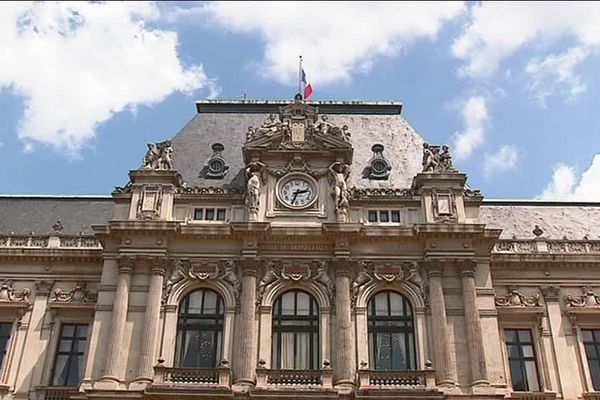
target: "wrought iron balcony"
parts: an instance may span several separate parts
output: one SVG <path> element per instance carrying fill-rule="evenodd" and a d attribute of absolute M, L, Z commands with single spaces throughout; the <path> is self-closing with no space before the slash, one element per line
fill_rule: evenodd
<path fill-rule="evenodd" d="M 230 388 L 231 376 L 231 372 L 228 361 L 223 360 L 219 368 L 182 368 L 166 367 L 161 363 L 154 367 L 155 373 L 152 387 L 179 386 L 218 388 Z"/>
<path fill-rule="evenodd" d="M 419 390 L 436 387 L 435 378 L 435 372 L 433 369 L 419 370 L 400 370 L 396 371 L 376 370 L 367 369 L 365 365 L 358 371 L 359 381 L 359 389 L 400 389 Z"/>
<path fill-rule="evenodd" d="M 330 364 L 327 360 L 324 361 L 323 369 L 319 370 L 301 370 L 279 369 L 266 369 L 265 362 L 260 360 L 256 372 L 256 389 L 277 388 L 282 389 L 296 387 L 323 389 L 331 389 L 333 374 Z"/>
<path fill-rule="evenodd" d="M 77 388 L 71 387 L 36 387 L 36 400 L 67 400 L 71 398 L 71 396 L 77 394 L 78 392 Z"/>

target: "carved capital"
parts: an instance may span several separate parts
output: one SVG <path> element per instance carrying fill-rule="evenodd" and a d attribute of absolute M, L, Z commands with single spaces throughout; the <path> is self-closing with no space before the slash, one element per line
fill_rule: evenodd
<path fill-rule="evenodd" d="M 469 277 L 474 278 L 475 274 L 476 264 L 473 259 L 468 259 L 464 260 L 460 260 L 459 263 L 459 267 L 463 278 Z"/>
<path fill-rule="evenodd" d="M 40 280 L 35 282 L 35 294 L 36 296 L 40 296 L 47 297 L 50 293 L 51 289 L 53 285 L 53 281 L 44 280 Z"/>
<path fill-rule="evenodd" d="M 543 296 L 545 301 L 548 302 L 556 302 L 559 300 L 559 296 L 560 288 L 559 286 L 549 285 L 551 286 L 546 286 L 540 287 Z"/>
<path fill-rule="evenodd" d="M 119 274 L 130 274 L 133 272 L 135 264 L 135 259 L 129 256 L 121 256 L 118 260 L 118 261 Z"/>

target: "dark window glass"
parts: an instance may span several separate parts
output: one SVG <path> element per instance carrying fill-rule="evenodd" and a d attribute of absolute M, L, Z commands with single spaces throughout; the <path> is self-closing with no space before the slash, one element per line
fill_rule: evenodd
<path fill-rule="evenodd" d="M 370 299 L 367 310 L 368 324 L 368 332 L 370 365 L 376 370 L 411 370 L 416 369 L 416 359 L 413 318 L 411 305 L 405 297 L 395 292 L 385 291 L 377 294 Z"/>
<path fill-rule="evenodd" d="M 84 363 L 84 353 L 86 345 L 88 325 L 78 324 L 66 324 L 61 327 L 61 332 L 54 364 L 52 383 L 53 386 L 72 387 L 78 386 L 83 373 Z"/>
<path fill-rule="evenodd" d="M 0 367 L 1 367 L 7 351 L 8 349 L 8 343 L 10 339 L 13 323 L 0 323 Z"/>
<path fill-rule="evenodd" d="M 505 330 L 505 336 L 513 390 L 517 391 L 538 392 L 540 388 L 535 355 L 532 339 L 531 331 L 520 329 Z"/>
<path fill-rule="evenodd" d="M 218 208 L 217 211 L 216 220 L 220 221 L 224 221 L 226 216 L 226 209 L 222 208 Z"/>
<path fill-rule="evenodd" d="M 215 219 L 215 209 L 206 209 L 205 212 L 205 220 L 207 220 L 211 221 Z"/>
<path fill-rule="evenodd" d="M 208 289 L 200 289 L 186 295 L 180 304 L 178 319 L 176 354 L 176 365 L 181 367 L 198 368 L 216 368 L 221 360 L 223 323 L 223 301 L 217 293 Z"/>
<path fill-rule="evenodd" d="M 377 216 L 377 211 L 375 210 L 369 210 L 368 213 L 368 221 L 371 222 L 376 222 L 378 221 Z"/>
<path fill-rule="evenodd" d="M 600 330 L 582 330 L 582 335 L 583 341 L 586 351 L 593 387 L 595 391 L 600 391 Z"/>
<path fill-rule="evenodd" d="M 202 220 L 203 218 L 203 209 L 201 208 L 196 208 L 194 212 L 194 220 Z"/>
<path fill-rule="evenodd" d="M 275 301 L 273 311 L 272 358 L 273 369 L 318 369 L 319 357 L 318 332 L 319 325 L 317 304 L 313 297 L 306 293 L 299 290 L 293 290 L 283 294 Z"/>
<path fill-rule="evenodd" d="M 382 211 L 380 211 L 380 222 L 389 222 L 389 212 L 386 210 Z"/>
<path fill-rule="evenodd" d="M 399 223 L 400 221 L 400 211 L 396 210 L 392 210 L 394 211 L 391 211 L 391 216 L 392 222 Z"/>

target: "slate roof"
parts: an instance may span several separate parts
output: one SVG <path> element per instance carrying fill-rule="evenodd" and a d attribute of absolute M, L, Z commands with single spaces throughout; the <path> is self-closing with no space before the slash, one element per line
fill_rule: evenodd
<path fill-rule="evenodd" d="M 242 149 L 249 126 L 258 127 L 269 117 L 270 113 L 278 113 L 281 106 L 290 103 L 281 101 L 203 101 L 197 103 L 198 114 L 172 139 L 174 159 L 174 168 L 179 171 L 189 186 L 204 187 L 208 186 L 244 188 L 245 182 Z M 331 123 L 339 126 L 348 125 L 354 152 L 354 160 L 351 173 L 351 185 L 360 188 L 386 187 L 410 188 L 413 176 L 421 170 L 423 140 L 401 115 L 401 103 L 393 102 L 339 102 L 315 101 L 307 103 L 319 109 L 320 114 L 327 114 Z M 383 154 L 392 166 L 389 179 L 384 181 L 372 181 L 362 177 L 362 173 L 372 155 L 371 146 L 376 143 L 383 144 L 385 148 Z M 230 169 L 224 179 L 219 180 L 207 179 L 199 177 L 200 172 L 213 153 L 210 146 L 215 143 L 222 143 L 226 149 L 222 153 Z"/>
<path fill-rule="evenodd" d="M 46 235 L 53 231 L 53 226 L 60 218 L 63 226 L 62 234 L 77 235 L 81 232 L 85 234 L 94 234 L 91 225 L 96 224 L 102 224 L 111 219 L 113 202 L 111 196 L 103 197 L 25 196 L 0 196 L 0 234 L 7 234 L 11 232 L 18 234 L 28 234 L 32 231 L 40 235 Z"/>
<path fill-rule="evenodd" d="M 590 240 L 600 240 L 600 203 L 570 203 L 523 201 L 484 201 L 479 214 L 480 221 L 487 224 L 489 228 L 503 229 L 500 239 L 532 239 L 536 237 L 532 232 L 536 224 L 544 231 L 542 237 L 550 239 L 561 239 L 565 237 L 570 240 L 583 240 L 586 234 Z"/>

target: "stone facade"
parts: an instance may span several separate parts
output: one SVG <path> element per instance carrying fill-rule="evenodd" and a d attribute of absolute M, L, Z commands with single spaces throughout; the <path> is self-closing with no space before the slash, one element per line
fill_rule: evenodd
<path fill-rule="evenodd" d="M 129 172 L 129 182 L 105 198 L 0 197 L 0 346 L 5 346 L 0 372 L 0 397 L 8 399 L 98 399 L 267 398 L 470 398 L 575 399 L 600 397 L 593 354 L 596 330 L 600 341 L 600 204 L 485 201 L 479 191 L 468 188 L 466 175 L 454 167 L 449 147 L 426 144 L 400 115 L 400 103 L 304 102 L 298 98 L 291 102 L 197 102 L 198 114 L 176 137 L 149 146 L 140 168 Z M 215 315 L 209 340 L 198 330 L 186 340 L 182 334 L 188 317 L 203 327 L 205 314 Z M 288 293 L 307 295 L 316 306 L 290 313 L 281 299 Z M 219 299 L 211 312 L 190 297 L 198 293 L 213 293 Z M 187 355 L 212 358 L 208 365 L 189 366 Z M 294 350 L 287 349 L 280 332 L 294 336 Z M 381 309 L 390 309 L 390 314 L 377 321 Z M 310 336 L 310 348 L 297 344 Z M 296 334 L 285 326 L 299 324 Z M 387 305 L 375 304 L 375 299 L 387 299 Z M 401 300 L 403 312 L 391 305 Z M 188 352 L 191 341 L 199 348 Z"/>

